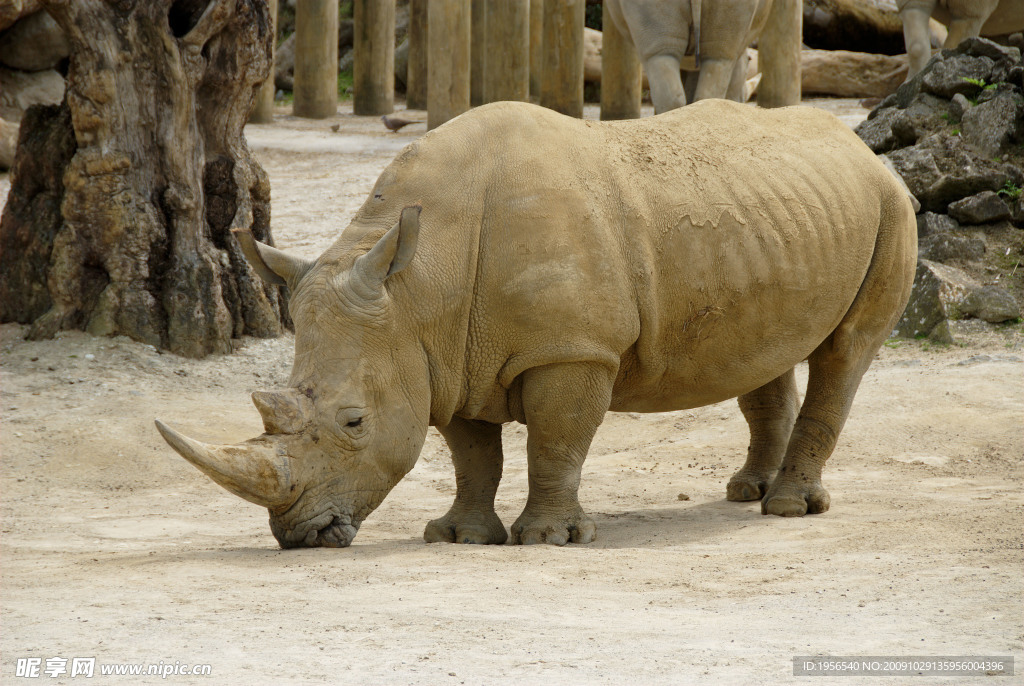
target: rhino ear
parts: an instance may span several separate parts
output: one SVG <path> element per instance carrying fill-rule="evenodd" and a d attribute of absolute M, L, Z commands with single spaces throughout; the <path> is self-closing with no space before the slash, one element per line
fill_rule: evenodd
<path fill-rule="evenodd" d="M 419 230 L 419 216 L 422 209 L 420 205 L 413 205 L 403 209 L 400 219 L 374 246 L 369 252 L 358 258 L 353 266 L 353 276 L 357 277 L 362 285 L 375 294 L 386 278 L 404 269 L 411 261 L 416 249 Z"/>
<path fill-rule="evenodd" d="M 251 232 L 244 229 L 233 229 L 232 231 L 243 253 L 250 264 L 265 281 L 273 285 L 287 285 L 292 291 L 313 263 L 310 261 L 289 255 L 284 252 L 255 240 Z"/>

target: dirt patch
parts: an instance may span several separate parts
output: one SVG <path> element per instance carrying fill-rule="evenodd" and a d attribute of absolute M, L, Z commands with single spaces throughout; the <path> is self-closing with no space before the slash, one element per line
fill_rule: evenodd
<path fill-rule="evenodd" d="M 152 425 L 156 416 L 200 439 L 230 442 L 261 433 L 249 392 L 287 383 L 293 339 L 243 340 L 237 353 L 194 362 L 124 339 L 99 339 L 70 331 L 51 341 L 25 342 L 26 326 L 0 326 L 2 475 L 2 618 L 0 682 L 14 683 L 17 659 L 95 657 L 97 664 L 210 664 L 211 677 L 133 677 L 131 683 L 605 684 L 768 683 L 791 681 L 793 655 L 1013 655 L 1024 668 L 1022 513 L 1024 509 L 1023 336 L 1019 325 L 974 330 L 964 324 L 965 347 L 906 342 L 883 348 L 864 381 L 823 481 L 833 496 L 829 513 L 797 519 L 762 517 L 758 505 L 725 502 L 725 483 L 745 457 L 746 427 L 734 401 L 690 411 L 650 415 L 610 413 L 595 440 L 584 471 L 581 500 L 598 524 L 598 539 L 587 546 L 477 547 L 422 543 L 424 523 L 447 510 L 455 491 L 447 448 L 433 429 L 417 466 L 367 521 L 350 549 L 280 551 L 270 533 L 266 512 L 221 490 L 166 447 Z M 312 258 L 346 225 L 386 162 L 424 127 L 389 134 L 377 120 L 344 115 L 321 123 L 283 118 L 271 126 L 249 127 L 248 138 L 272 180 L 275 237 L 281 246 Z M 512 424 L 504 429 L 506 464 L 496 510 L 508 526 L 526 500 L 525 428 Z M 77 683 L 78 679 L 43 675 L 39 681 Z"/>

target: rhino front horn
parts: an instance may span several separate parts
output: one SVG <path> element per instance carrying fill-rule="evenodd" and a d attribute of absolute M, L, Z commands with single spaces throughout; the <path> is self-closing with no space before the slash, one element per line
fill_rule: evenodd
<path fill-rule="evenodd" d="M 237 446 L 223 446 L 209 445 L 189 438 L 171 429 L 157 419 L 156 426 L 161 435 L 174 450 L 223 488 L 248 501 L 275 511 L 286 508 L 294 502 L 302 492 L 293 481 L 289 456 L 280 453 L 264 440 L 256 439 Z"/>

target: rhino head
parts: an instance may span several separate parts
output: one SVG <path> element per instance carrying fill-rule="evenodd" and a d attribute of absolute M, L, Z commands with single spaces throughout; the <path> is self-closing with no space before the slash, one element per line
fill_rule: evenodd
<path fill-rule="evenodd" d="M 255 241 L 248 232 L 235 233 L 248 260 L 264 280 L 291 288 L 290 310 L 295 324 L 295 357 L 289 389 L 253 393 L 253 401 L 263 418 L 265 434 L 237 445 L 208 445 L 187 437 L 156 421 L 157 429 L 175 451 L 228 491 L 269 510 L 271 530 L 282 547 L 348 547 L 363 520 L 414 465 L 424 442 L 429 419 L 429 371 L 414 331 L 401 326 L 387 287 L 389 279 L 408 265 L 417 245 L 420 207 L 405 207 L 399 221 L 367 251 L 307 262 Z"/>

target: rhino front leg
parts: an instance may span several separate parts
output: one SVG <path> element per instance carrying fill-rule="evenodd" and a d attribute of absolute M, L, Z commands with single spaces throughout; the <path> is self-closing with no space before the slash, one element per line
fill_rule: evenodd
<path fill-rule="evenodd" d="M 775 475 L 784 457 L 800 407 L 794 369 L 789 371 L 767 384 L 738 398 L 740 408 L 749 425 L 751 437 L 746 461 L 742 468 L 732 477 L 727 486 L 727 499 L 731 501 L 751 501 L 761 499 Z"/>
<path fill-rule="evenodd" d="M 596 363 L 571 363 L 532 368 L 523 374 L 522 399 L 528 431 L 527 447 L 529 480 L 529 496 L 524 510 L 512 527 L 512 542 L 518 544 L 548 543 L 562 546 L 567 543 L 589 543 L 595 539 L 596 529 L 593 520 L 584 513 L 577 499 L 582 466 L 594 435 L 610 404 L 614 372 Z"/>
<path fill-rule="evenodd" d="M 451 449 L 457 487 L 455 501 L 447 514 L 428 523 L 424 532 L 424 541 L 486 544 L 503 544 L 507 539 L 507 532 L 494 510 L 494 498 L 501 478 L 503 463 L 500 425 L 454 417 L 447 426 L 438 429 Z"/>

